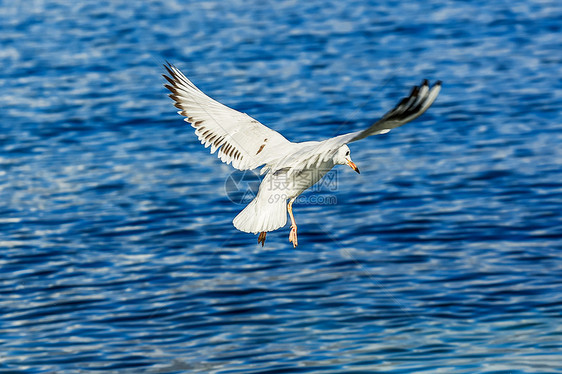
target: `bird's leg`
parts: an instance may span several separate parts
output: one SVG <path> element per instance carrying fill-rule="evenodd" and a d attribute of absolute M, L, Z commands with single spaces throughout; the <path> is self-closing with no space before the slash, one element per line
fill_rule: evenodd
<path fill-rule="evenodd" d="M 293 214 L 292 209 L 292 205 L 295 200 L 295 198 L 294 198 L 289 201 L 287 208 L 291 219 L 291 229 L 289 237 L 289 241 L 292 242 L 294 247 L 297 247 L 298 243 L 297 236 L 297 227 Z"/>
<path fill-rule="evenodd" d="M 262 243 L 262 247 L 263 247 L 265 243 L 266 237 L 267 232 L 261 232 L 258 237 L 258 244 Z"/>

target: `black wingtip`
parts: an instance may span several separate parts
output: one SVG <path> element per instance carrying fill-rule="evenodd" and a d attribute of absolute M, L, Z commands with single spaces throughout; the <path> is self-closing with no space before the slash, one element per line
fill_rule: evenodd
<path fill-rule="evenodd" d="M 171 69 L 174 67 L 170 64 L 166 65 L 164 65 L 164 67 L 169 74 L 173 76 L 173 70 Z"/>
<path fill-rule="evenodd" d="M 437 83 L 436 81 L 435 86 L 441 86 L 442 85 L 442 81 L 441 80 L 437 80 Z"/>
<path fill-rule="evenodd" d="M 177 85 L 173 78 L 173 76 L 174 75 L 170 74 L 170 77 L 165 74 L 162 74 L 162 75 L 166 80 L 169 83 L 173 86 L 176 86 Z"/>
<path fill-rule="evenodd" d="M 403 106 L 407 104 L 409 100 L 412 95 L 408 96 L 410 97 L 405 97 L 400 100 L 400 102 L 395 106 L 398 107 Z"/>

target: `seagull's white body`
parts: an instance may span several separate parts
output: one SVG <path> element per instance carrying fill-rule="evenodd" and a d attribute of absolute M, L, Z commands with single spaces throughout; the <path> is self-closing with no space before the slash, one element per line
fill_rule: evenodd
<path fill-rule="evenodd" d="M 292 201 L 307 189 L 315 184 L 328 172 L 336 165 L 331 157 L 329 160 L 320 162 L 301 169 L 296 169 L 285 165 L 290 165 L 292 161 L 281 162 L 275 171 L 269 171 L 265 176 L 261 184 L 255 199 L 234 219 L 233 223 L 236 228 L 245 232 L 256 233 L 272 231 L 284 226 L 287 221 L 287 201 Z"/>
<path fill-rule="evenodd" d="M 170 95 L 179 111 L 195 129 L 195 133 L 205 147 L 211 147 L 211 153 L 218 151 L 218 157 L 224 162 L 240 170 L 247 170 L 262 167 L 261 173 L 266 175 L 261 183 L 256 197 L 233 220 L 234 226 L 239 230 L 260 235 L 258 242 L 265 243 L 265 233 L 286 226 L 288 210 L 292 223 L 290 241 L 297 246 L 296 224 L 292 212 L 292 203 L 304 191 L 315 184 L 336 165 L 341 164 L 348 165 L 358 172 L 357 168 L 351 160 L 347 144 L 375 134 L 382 134 L 413 120 L 425 112 L 438 96 L 441 86 L 439 81 L 430 88 L 427 81 L 417 87 L 394 108 L 367 129 L 342 135 L 322 141 L 316 141 L 296 143 L 288 140 L 279 133 L 265 126 L 246 114 L 234 110 L 214 100 L 203 93 L 175 67 L 169 64 L 165 66 L 169 76 L 163 75 L 170 84 L 164 85 L 171 91 Z"/>

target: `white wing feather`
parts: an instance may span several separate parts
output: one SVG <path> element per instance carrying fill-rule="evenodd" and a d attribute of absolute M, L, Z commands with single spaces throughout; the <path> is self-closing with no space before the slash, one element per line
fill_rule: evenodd
<path fill-rule="evenodd" d="M 289 141 L 279 133 L 265 126 L 245 113 L 241 113 L 222 104 L 209 97 L 200 90 L 178 69 L 172 65 L 164 65 L 169 75 L 162 75 L 170 83 L 165 85 L 171 92 L 170 96 L 175 102 L 175 106 L 179 109 L 178 113 L 187 117 L 185 121 L 189 122 L 195 129 L 195 133 L 206 148 L 211 146 L 211 155 L 218 150 L 218 157 L 224 162 L 240 170 L 254 169 L 261 165 L 273 162 L 294 144 Z"/>
<path fill-rule="evenodd" d="M 413 87 L 409 96 L 404 98 L 391 110 L 367 129 L 346 134 L 318 142 L 312 142 L 298 143 L 298 149 L 295 149 L 293 153 L 288 153 L 283 157 L 278 159 L 276 163 L 267 166 L 263 171 L 272 170 L 273 172 L 285 168 L 289 165 L 294 170 L 289 170 L 289 173 L 294 172 L 312 167 L 318 167 L 321 163 L 326 161 L 337 153 L 339 148 L 345 144 L 362 139 L 371 135 L 382 134 L 389 132 L 392 129 L 403 125 L 415 119 L 421 115 L 430 107 L 437 97 L 441 88 L 441 82 L 437 81 L 430 89 L 428 80 L 424 80 L 420 86 Z"/>
<path fill-rule="evenodd" d="M 253 169 L 265 164 L 261 173 L 289 168 L 296 171 L 319 165 L 334 155 L 342 145 L 373 135 L 386 133 L 415 119 L 424 113 L 436 99 L 441 89 L 441 82 L 437 81 L 430 89 L 428 81 L 424 80 L 420 86 L 414 86 L 409 96 L 404 98 L 391 110 L 367 129 L 346 134 L 318 142 L 292 143 L 277 132 L 265 126 L 246 114 L 230 108 L 214 100 L 201 91 L 178 69 L 169 63 L 165 67 L 169 76 L 163 75 L 170 84 L 165 85 L 171 92 L 170 96 L 175 102 L 180 114 L 186 116 L 186 120 L 195 128 L 195 133 L 205 147 L 211 147 L 212 154 L 218 150 L 218 157 L 224 162 L 240 170 Z"/>
<path fill-rule="evenodd" d="M 289 165 L 296 171 L 302 170 L 311 167 L 318 167 L 321 163 L 326 161 L 337 153 L 339 148 L 345 144 L 362 139 L 371 135 L 382 134 L 389 132 L 392 129 L 403 125 L 415 119 L 425 112 L 432 104 L 439 94 L 441 87 L 441 82 L 437 81 L 430 89 L 428 81 L 424 80 L 420 86 L 413 87 L 409 96 L 404 98 L 391 110 L 367 129 L 346 134 L 318 142 L 312 142 L 298 143 L 299 147 L 294 153 L 288 154 L 284 157 L 279 159 L 276 163 L 265 168 L 274 171 L 281 169 Z"/>
<path fill-rule="evenodd" d="M 430 89 L 428 80 L 424 80 L 420 86 L 414 86 L 411 91 L 409 96 L 404 98 L 391 110 L 367 129 L 342 135 L 326 140 L 332 146 L 337 148 L 342 145 L 362 139 L 372 135 L 384 134 L 395 128 L 403 125 L 415 119 L 424 113 L 433 103 L 437 97 L 441 89 L 441 81 L 437 81 Z"/>

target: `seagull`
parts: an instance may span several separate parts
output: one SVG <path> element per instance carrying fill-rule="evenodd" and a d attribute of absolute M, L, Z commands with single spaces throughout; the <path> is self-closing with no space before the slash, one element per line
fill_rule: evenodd
<path fill-rule="evenodd" d="M 264 245 L 267 232 L 276 230 L 286 225 L 288 212 L 291 222 L 289 241 L 295 248 L 298 244 L 297 227 L 293 213 L 292 205 L 300 194 L 315 184 L 336 165 L 347 165 L 359 174 L 359 169 L 350 157 L 350 150 L 347 144 L 360 140 L 372 135 L 384 134 L 415 119 L 424 113 L 436 99 L 441 89 L 441 80 L 430 86 L 428 80 L 423 80 L 421 85 L 413 87 L 409 95 L 405 97 L 392 109 L 366 129 L 341 135 L 320 141 L 291 142 L 278 132 L 262 124 L 250 116 L 222 104 L 208 96 L 195 86 L 180 70 L 170 63 L 166 63 L 164 67 L 168 73 L 162 75 L 169 84 L 163 85 L 171 92 L 168 96 L 174 101 L 179 114 L 185 116 L 185 121 L 191 124 L 200 142 L 213 154 L 218 151 L 218 157 L 223 162 L 239 170 L 251 170 L 262 166 L 260 174 L 264 176 L 256 196 L 232 221 L 235 228 L 244 232 L 258 234 L 258 244 Z"/>

